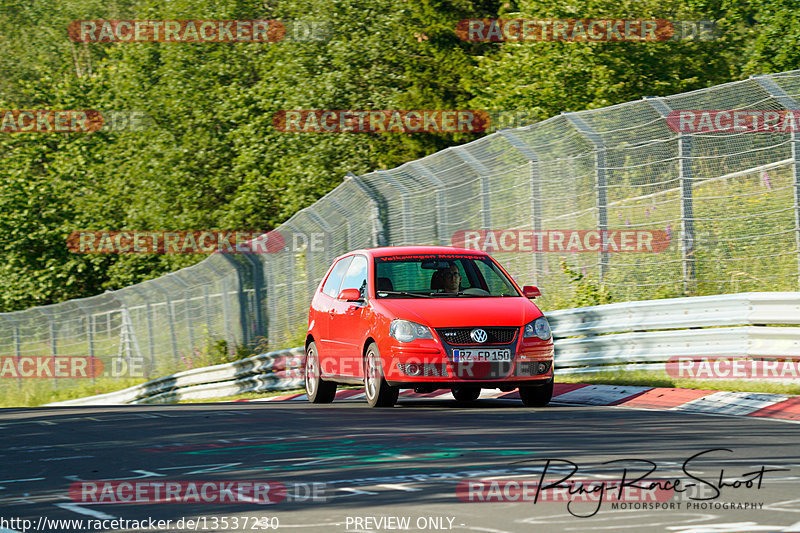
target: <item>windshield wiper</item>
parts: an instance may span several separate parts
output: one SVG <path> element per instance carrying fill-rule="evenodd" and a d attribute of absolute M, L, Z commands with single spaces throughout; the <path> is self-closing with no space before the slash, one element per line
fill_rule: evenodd
<path fill-rule="evenodd" d="M 376 293 L 380 295 L 383 294 L 389 294 L 407 296 L 414 297 L 429 298 L 434 297 L 427 294 L 414 293 L 403 291 L 376 291 Z"/>
<path fill-rule="evenodd" d="M 466 293 L 462 291 L 456 292 L 451 292 L 431 293 L 433 297 L 455 297 L 459 296 L 476 297 L 486 297 L 491 295 L 483 295 Z"/>

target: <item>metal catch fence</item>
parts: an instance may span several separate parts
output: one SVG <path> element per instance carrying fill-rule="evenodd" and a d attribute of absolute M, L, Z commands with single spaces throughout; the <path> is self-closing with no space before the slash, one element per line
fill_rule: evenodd
<path fill-rule="evenodd" d="M 59 358 L 92 356 L 92 379 L 151 378 L 208 364 L 203 349 L 209 339 L 225 339 L 230 347 L 266 339 L 265 349 L 274 350 L 301 345 L 310 297 L 333 258 L 351 249 L 384 245 L 464 243 L 490 251 L 520 283 L 539 285 L 544 295 L 538 302 L 546 311 L 575 306 L 578 293 L 600 288 L 613 302 L 754 291 L 795 291 L 800 285 L 800 134 L 797 126 L 763 131 L 732 128 L 712 131 L 675 119 L 679 112 L 711 110 L 712 123 L 719 110 L 800 111 L 800 70 L 747 79 L 680 95 L 645 99 L 591 111 L 566 113 L 529 126 L 500 131 L 463 146 L 453 147 L 393 169 L 347 176 L 343 183 L 276 229 L 285 235 L 318 235 L 319 239 L 272 254 L 214 254 L 199 264 L 153 280 L 94 297 L 0 315 L 0 390 L 33 382 L 45 387 L 73 387 L 87 382 L 85 378 L 51 376 Z M 25 381 L 33 367 L 41 379 Z"/>

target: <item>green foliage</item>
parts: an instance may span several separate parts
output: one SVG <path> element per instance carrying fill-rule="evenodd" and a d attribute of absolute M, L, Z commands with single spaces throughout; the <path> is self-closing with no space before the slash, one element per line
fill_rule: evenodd
<path fill-rule="evenodd" d="M 534 112 L 540 117 L 706 87 L 757 73 L 800 67 L 800 19 L 794 1 L 786 0 L 584 0 L 578 3 L 556 0 L 501 3 L 494 0 L 377 0 L 368 4 L 355 0 L 284 0 L 274 3 L 239 0 L 63 0 L 0 0 L 0 109 L 89 109 L 142 111 L 153 119 L 145 131 L 130 132 L 0 134 L 0 312 L 97 294 L 156 277 L 204 259 L 203 255 L 74 255 L 66 249 L 66 237 L 75 230 L 269 230 L 338 185 L 345 173 L 389 168 L 476 137 L 469 134 L 352 134 L 282 133 L 271 123 L 275 111 L 291 109 L 514 109 Z M 627 18 L 716 19 L 721 33 L 716 40 L 654 43 L 471 43 L 460 40 L 454 32 L 458 19 L 516 17 L 544 18 Z M 220 43 L 76 44 L 67 39 L 66 26 L 76 19 L 279 19 L 321 23 L 325 29 L 316 40 L 287 39 L 277 43 Z M 581 279 L 576 299 L 590 301 L 606 298 Z M 636 172 L 631 170 L 630 185 L 638 185 Z"/>
<path fill-rule="evenodd" d="M 569 277 L 569 281 L 574 287 L 574 294 L 570 302 L 569 307 L 582 307 L 606 304 L 612 302 L 613 298 L 606 285 L 589 278 L 583 273 L 577 271 L 568 265 L 566 260 L 562 259 L 560 263 L 562 271 Z"/>
<path fill-rule="evenodd" d="M 259 342 L 252 346 L 241 344 L 230 346 L 227 340 L 221 339 L 208 339 L 205 346 L 204 350 L 195 352 L 195 356 L 191 362 L 192 366 L 208 366 L 229 363 L 241 360 L 262 353 L 266 353 L 265 338 L 259 338 Z"/>

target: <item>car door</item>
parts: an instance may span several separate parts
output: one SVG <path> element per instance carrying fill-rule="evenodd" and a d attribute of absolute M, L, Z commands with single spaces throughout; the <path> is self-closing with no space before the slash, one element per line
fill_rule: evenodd
<path fill-rule="evenodd" d="M 330 324 L 330 333 L 331 343 L 335 356 L 338 360 L 339 373 L 344 376 L 363 377 L 361 344 L 366 328 L 366 319 L 367 307 L 366 303 L 368 262 L 366 257 L 361 255 L 355 255 L 350 263 L 339 290 L 350 289 L 358 289 L 361 294 L 362 301 L 352 301 L 336 300 L 333 304 L 332 320 Z"/>
<path fill-rule="evenodd" d="M 316 332 L 318 336 L 317 341 L 317 349 L 319 354 L 321 371 L 323 375 L 338 375 L 340 371 L 336 353 L 337 341 L 331 334 L 331 326 L 334 316 L 334 308 L 344 276 L 354 256 L 349 256 L 339 260 L 333 267 L 325 282 L 315 303 L 316 309 L 315 318 L 318 322 Z"/>

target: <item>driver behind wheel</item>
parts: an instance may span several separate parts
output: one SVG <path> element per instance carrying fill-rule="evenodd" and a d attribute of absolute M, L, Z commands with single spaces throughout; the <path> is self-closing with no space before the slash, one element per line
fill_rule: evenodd
<path fill-rule="evenodd" d="M 437 270 L 432 276 L 431 287 L 433 289 L 440 289 L 446 293 L 458 293 L 460 289 L 461 275 L 457 265 L 455 263 L 451 263 L 449 267 Z"/>

